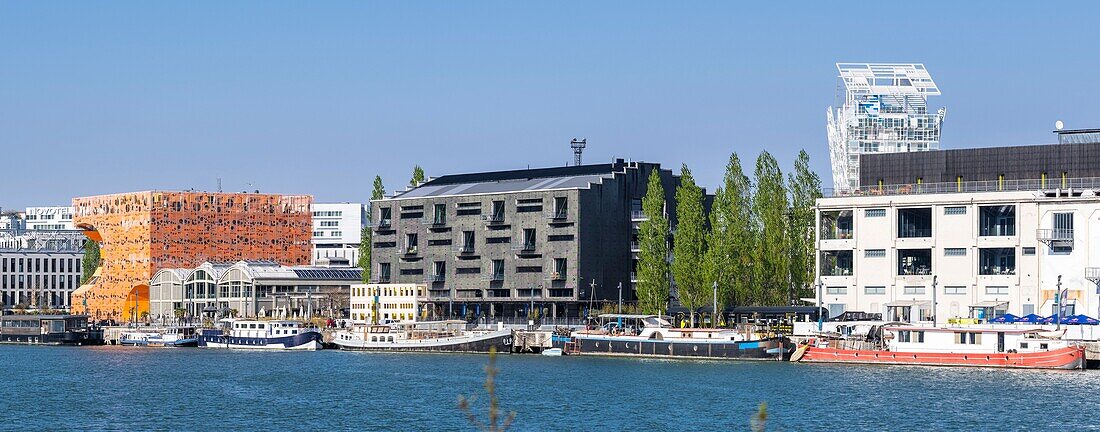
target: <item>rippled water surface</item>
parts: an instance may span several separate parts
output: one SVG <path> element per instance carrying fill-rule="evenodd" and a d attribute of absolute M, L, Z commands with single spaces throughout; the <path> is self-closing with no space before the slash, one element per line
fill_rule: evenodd
<path fill-rule="evenodd" d="M 810 365 L 773 362 L 734 362 L 500 355 L 497 362 L 502 407 L 517 413 L 514 430 L 748 430 L 748 420 L 760 402 L 768 403 L 768 430 L 915 430 L 1031 430 L 1048 427 L 1071 427 L 1075 430 L 1100 430 L 1100 373 L 911 367 Z M 0 346 L 0 375 L 5 392 L 0 404 L 0 430 L 470 430 L 470 425 L 455 405 L 459 394 L 480 395 L 475 408 L 484 409 L 484 355 L 388 354 L 338 352 L 244 352 L 198 349 L 83 348 Z"/>

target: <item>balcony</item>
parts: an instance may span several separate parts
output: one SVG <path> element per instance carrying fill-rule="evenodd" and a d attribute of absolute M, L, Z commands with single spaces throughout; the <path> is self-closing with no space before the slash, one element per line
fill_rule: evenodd
<path fill-rule="evenodd" d="M 1100 283 L 1100 267 L 1087 267 L 1085 270 L 1085 278 L 1090 281 L 1094 283 Z"/>
<path fill-rule="evenodd" d="M 491 282 L 503 281 L 505 277 L 503 272 L 495 272 L 485 276 L 483 280 Z"/>
<path fill-rule="evenodd" d="M 549 220 L 550 223 L 560 223 L 568 221 L 568 213 L 567 209 L 558 209 L 544 214 L 545 218 Z"/>
<path fill-rule="evenodd" d="M 532 239 L 528 239 L 520 242 L 513 242 L 511 247 L 513 251 L 524 253 L 534 253 L 536 250 L 536 242 Z"/>
<path fill-rule="evenodd" d="M 405 255 L 416 255 L 419 253 L 418 246 L 416 245 L 409 245 L 411 246 L 406 246 L 402 248 L 401 247 L 400 254 Z"/>
<path fill-rule="evenodd" d="M 493 214 L 491 215 L 482 215 L 483 222 L 487 225 L 494 226 L 501 225 L 505 224 L 505 218 L 503 214 Z"/>
<path fill-rule="evenodd" d="M 453 253 L 457 255 L 471 255 L 475 253 L 475 248 L 473 244 L 464 244 L 462 245 L 456 246 L 452 248 Z"/>
<path fill-rule="evenodd" d="M 640 242 L 636 240 L 630 242 L 630 250 L 633 252 L 640 252 Z"/>
<path fill-rule="evenodd" d="M 375 284 L 383 284 L 390 283 L 391 280 L 390 275 L 380 275 L 378 276 L 372 276 L 370 280 L 370 283 Z"/>
<path fill-rule="evenodd" d="M 376 232 L 388 232 L 393 231 L 392 222 L 390 219 L 383 219 L 376 223 L 372 223 L 369 225 L 372 230 Z"/>
<path fill-rule="evenodd" d="M 1040 241 L 1049 244 L 1057 242 L 1067 242 L 1072 243 L 1074 238 L 1074 229 L 1036 229 L 1036 238 Z"/>
<path fill-rule="evenodd" d="M 821 240 L 844 240 L 853 238 L 853 222 L 852 211 L 848 210 L 842 211 L 825 211 L 821 212 Z"/>
<path fill-rule="evenodd" d="M 631 212 L 631 220 L 635 222 L 638 222 L 648 220 L 648 216 L 646 216 L 644 212 L 640 210 L 635 210 Z"/>
<path fill-rule="evenodd" d="M 432 283 L 445 282 L 446 280 L 446 275 L 444 274 L 434 274 L 426 277 L 425 280 L 426 283 Z"/>
<path fill-rule="evenodd" d="M 550 273 L 547 278 L 548 280 L 555 281 L 564 281 L 566 278 L 566 274 L 563 272 L 559 272 L 555 271 L 555 272 Z"/>

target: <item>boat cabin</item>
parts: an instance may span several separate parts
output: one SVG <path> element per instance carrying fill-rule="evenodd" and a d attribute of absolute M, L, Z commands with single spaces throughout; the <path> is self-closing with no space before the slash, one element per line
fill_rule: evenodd
<path fill-rule="evenodd" d="M 240 320 L 228 319 L 223 321 L 226 325 L 226 329 L 232 337 L 263 338 L 272 338 L 292 336 L 304 331 L 302 324 L 296 321 L 286 321 L 274 320 L 270 321 L 262 320 Z"/>
<path fill-rule="evenodd" d="M 61 334 L 72 331 L 82 331 L 88 329 L 88 317 L 84 315 L 7 315 L 0 317 L 0 334 L 7 336 L 25 336 L 38 335 Z"/>
<path fill-rule="evenodd" d="M 907 352 L 984 353 L 1038 352 L 1062 348 L 1068 343 L 1055 337 L 1046 337 L 1040 331 L 1024 329 L 1011 329 L 955 327 L 890 326 L 884 328 L 883 336 L 890 351 Z"/>

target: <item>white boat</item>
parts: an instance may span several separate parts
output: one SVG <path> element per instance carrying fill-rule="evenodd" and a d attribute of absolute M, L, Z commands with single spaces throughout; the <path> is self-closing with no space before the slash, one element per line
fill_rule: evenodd
<path fill-rule="evenodd" d="M 282 350 L 317 350 L 323 347 L 323 335 L 315 329 L 304 327 L 301 323 L 294 321 L 277 321 L 226 319 L 221 321 L 222 328 L 208 329 L 202 329 L 198 339 L 198 346 L 210 348 L 251 349 Z"/>
<path fill-rule="evenodd" d="M 548 356 L 562 356 L 563 352 L 562 348 L 550 348 L 541 352 L 541 355 Z"/>
<path fill-rule="evenodd" d="M 198 345 L 198 336 L 194 327 L 170 327 L 170 328 L 154 331 L 136 331 L 124 332 L 119 336 L 119 345 L 138 346 L 161 347 L 193 347 Z"/>
<path fill-rule="evenodd" d="M 333 341 L 340 349 L 349 350 L 398 351 L 446 352 L 488 352 L 495 347 L 498 352 L 509 352 L 512 344 L 512 332 L 499 324 L 496 329 L 466 329 L 466 322 L 459 320 L 445 321 L 417 322 L 359 326 L 337 332 Z"/>

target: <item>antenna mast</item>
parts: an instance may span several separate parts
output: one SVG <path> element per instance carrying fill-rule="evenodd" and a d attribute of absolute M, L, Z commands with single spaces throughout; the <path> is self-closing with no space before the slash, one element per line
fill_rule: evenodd
<path fill-rule="evenodd" d="M 572 139 L 570 144 L 573 151 L 575 155 L 575 166 L 580 166 L 582 163 L 582 153 L 586 145 L 586 138 L 578 140 L 579 139 Z"/>

